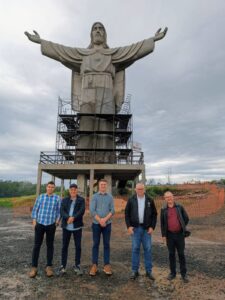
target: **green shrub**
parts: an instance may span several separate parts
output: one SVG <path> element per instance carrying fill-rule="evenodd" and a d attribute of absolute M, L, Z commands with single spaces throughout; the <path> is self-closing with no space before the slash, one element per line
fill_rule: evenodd
<path fill-rule="evenodd" d="M 173 193 L 177 193 L 175 192 L 177 191 L 175 187 L 169 186 L 147 186 L 146 189 L 146 194 L 149 196 L 154 198 L 158 196 L 163 196 L 165 192 L 170 191 Z"/>

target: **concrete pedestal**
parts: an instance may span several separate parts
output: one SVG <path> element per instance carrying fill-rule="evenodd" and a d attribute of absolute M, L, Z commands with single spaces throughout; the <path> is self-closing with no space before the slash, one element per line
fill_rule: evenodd
<path fill-rule="evenodd" d="M 93 192 L 94 180 L 98 180 L 104 178 L 108 181 L 108 192 L 112 193 L 112 182 L 115 182 L 117 180 L 133 180 L 138 181 L 138 176 L 142 173 L 142 182 L 145 183 L 145 164 L 136 164 L 132 165 L 124 164 L 118 165 L 120 164 L 43 164 L 39 163 L 38 169 L 37 188 L 37 195 L 40 195 L 41 188 L 42 172 L 45 172 L 49 174 L 62 180 L 71 180 L 77 179 L 79 194 L 86 198 L 87 196 L 87 180 L 89 180 L 89 198 L 92 199 Z"/>

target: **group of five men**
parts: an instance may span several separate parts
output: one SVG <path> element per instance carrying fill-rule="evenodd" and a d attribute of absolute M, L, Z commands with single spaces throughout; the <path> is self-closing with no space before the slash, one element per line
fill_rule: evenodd
<path fill-rule="evenodd" d="M 54 249 L 54 240 L 56 227 L 61 221 L 62 233 L 62 240 L 61 263 L 58 273 L 62 275 L 66 272 L 68 249 L 71 237 L 73 235 L 75 247 L 75 261 L 74 270 L 76 274 L 81 275 L 83 274 L 80 263 L 81 261 L 81 246 L 83 222 L 83 216 L 85 212 L 85 202 L 84 198 L 78 195 L 78 188 L 76 184 L 71 184 L 69 188 L 69 196 L 62 199 L 54 193 L 55 187 L 54 182 L 50 181 L 47 185 L 45 194 L 38 196 L 32 211 L 33 226 L 35 231 L 34 244 L 32 255 L 32 268 L 29 275 L 33 279 L 37 274 L 38 261 L 40 250 L 45 233 L 46 235 L 47 257 L 46 274 L 49 278 L 54 275 L 52 265 Z M 140 248 L 142 243 L 144 254 L 144 260 L 146 275 L 150 280 L 155 280 L 152 271 L 152 258 L 151 254 L 152 234 L 155 228 L 157 220 L 157 211 L 155 205 L 154 200 L 145 193 L 145 186 L 141 183 L 136 184 L 135 193 L 127 202 L 125 210 L 125 220 L 128 232 L 132 240 L 132 270 L 130 278 L 135 279 L 139 276 L 140 256 Z M 90 212 L 93 219 L 92 226 L 93 243 L 92 252 L 92 265 L 88 275 L 95 276 L 98 271 L 98 263 L 100 239 L 102 234 L 104 249 L 104 266 L 103 270 L 106 275 L 112 275 L 112 271 L 110 261 L 110 242 L 112 217 L 115 212 L 113 198 L 111 194 L 107 193 L 107 180 L 101 179 L 98 183 L 98 192 L 94 194 L 90 202 Z M 185 209 L 180 205 L 174 202 L 174 198 L 172 193 L 168 191 L 164 195 L 166 202 L 165 206 L 161 210 L 161 229 L 163 240 L 167 245 L 169 253 L 170 273 L 167 280 L 173 280 L 176 276 L 176 259 L 175 252 L 177 249 L 180 266 L 181 279 L 185 282 L 188 282 L 184 251 L 185 245 L 185 236 L 186 226 L 189 220 Z"/>

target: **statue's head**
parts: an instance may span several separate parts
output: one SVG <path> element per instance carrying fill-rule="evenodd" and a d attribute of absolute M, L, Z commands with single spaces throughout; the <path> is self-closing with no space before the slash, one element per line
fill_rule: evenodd
<path fill-rule="evenodd" d="M 89 49 L 94 47 L 95 43 L 97 45 L 102 45 L 104 49 L 105 48 L 109 48 L 107 44 L 107 34 L 104 25 L 100 22 L 96 22 L 92 25 L 91 32 L 91 42 L 89 46 L 88 47 Z"/>

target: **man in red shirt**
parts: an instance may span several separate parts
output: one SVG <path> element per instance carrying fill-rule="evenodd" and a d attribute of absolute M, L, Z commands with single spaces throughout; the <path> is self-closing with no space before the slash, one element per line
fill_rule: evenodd
<path fill-rule="evenodd" d="M 168 276 L 168 280 L 173 280 L 176 276 L 176 260 L 175 251 L 177 250 L 180 266 L 181 279 L 186 283 L 188 281 L 186 273 L 187 273 L 186 266 L 186 261 L 184 253 L 185 245 L 185 237 L 186 225 L 188 224 L 189 218 L 185 210 L 182 205 L 175 203 L 173 194 L 169 191 L 164 194 L 164 198 L 166 202 L 166 206 L 161 209 L 161 217 L 160 215 L 161 223 L 161 229 L 163 241 L 167 243 L 169 253 L 170 273 Z"/>

